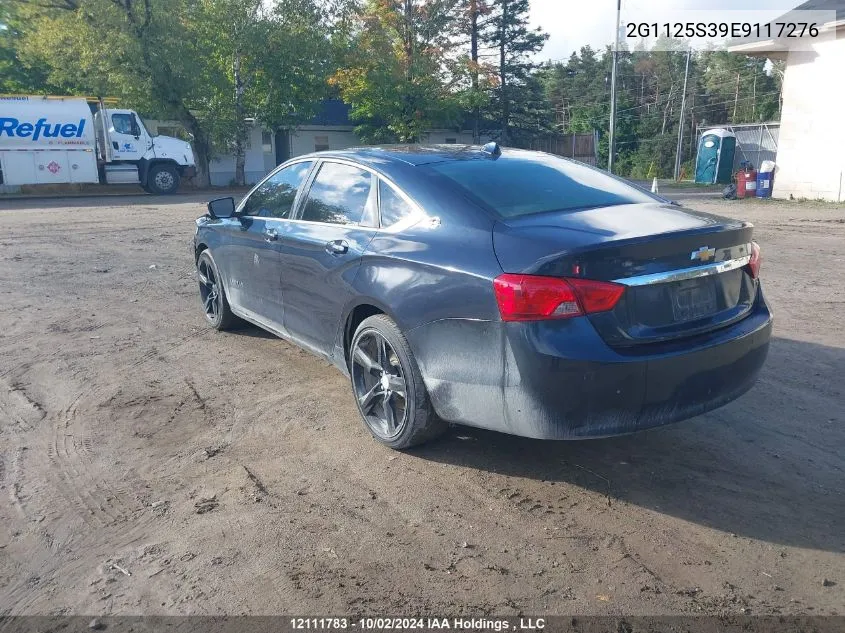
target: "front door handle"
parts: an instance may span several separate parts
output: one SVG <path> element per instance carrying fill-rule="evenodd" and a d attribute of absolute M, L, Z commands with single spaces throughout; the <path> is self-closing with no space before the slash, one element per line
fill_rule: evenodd
<path fill-rule="evenodd" d="M 336 255 L 346 254 L 349 249 L 348 243 L 344 240 L 335 240 L 327 242 L 326 247 L 326 251 L 331 254 Z"/>
<path fill-rule="evenodd" d="M 269 228 L 264 230 L 265 240 L 267 242 L 271 242 L 277 240 L 279 235 L 277 230 L 273 228 Z"/>

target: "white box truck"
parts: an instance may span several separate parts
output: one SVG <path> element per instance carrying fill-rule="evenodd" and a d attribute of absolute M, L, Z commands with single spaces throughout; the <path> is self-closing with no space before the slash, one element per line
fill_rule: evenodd
<path fill-rule="evenodd" d="M 69 183 L 139 184 L 150 193 L 166 194 L 176 192 L 181 179 L 195 175 L 195 164 L 192 150 L 188 142 L 175 138 L 150 134 L 135 111 L 106 107 L 105 100 L 70 97 L 0 96 L 0 185 L 19 185 Z"/>

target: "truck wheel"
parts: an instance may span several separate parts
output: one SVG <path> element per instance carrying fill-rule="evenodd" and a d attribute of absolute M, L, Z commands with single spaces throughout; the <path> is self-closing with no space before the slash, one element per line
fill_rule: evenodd
<path fill-rule="evenodd" d="M 169 164 L 157 164 L 150 168 L 147 178 L 146 189 L 155 194 L 169 194 L 173 193 L 178 189 L 180 182 L 179 174 L 175 167 Z"/>

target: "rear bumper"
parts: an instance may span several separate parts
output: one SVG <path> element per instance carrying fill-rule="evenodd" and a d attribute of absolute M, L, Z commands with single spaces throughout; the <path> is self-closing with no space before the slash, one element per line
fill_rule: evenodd
<path fill-rule="evenodd" d="M 437 413 L 448 421 L 541 439 L 579 439 L 624 434 L 685 419 L 722 406 L 740 396 L 753 386 L 767 356 L 772 324 L 771 314 L 760 291 L 751 314 L 738 323 L 715 332 L 660 347 L 649 346 L 648 354 L 622 355 L 606 345 L 586 318 L 530 323 L 483 322 L 457 319 L 434 322 L 406 333 L 417 359 Z"/>
<path fill-rule="evenodd" d="M 186 179 L 192 178 L 196 175 L 197 171 L 195 166 L 189 165 L 190 166 L 185 166 L 181 168 L 181 176 Z"/>

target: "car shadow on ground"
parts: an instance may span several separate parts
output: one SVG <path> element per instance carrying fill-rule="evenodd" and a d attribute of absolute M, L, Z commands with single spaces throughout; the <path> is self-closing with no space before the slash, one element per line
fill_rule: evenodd
<path fill-rule="evenodd" d="M 845 350 L 775 337 L 760 380 L 750 392 L 726 407 L 684 422 L 623 437 L 565 442 L 544 442 L 458 426 L 442 440 L 411 451 L 419 458 L 490 472 L 548 482 L 566 482 L 608 495 L 611 501 L 620 500 L 729 533 L 785 545 L 839 552 L 845 551 L 845 402 L 841 381 L 845 371 Z M 549 488 L 549 498 L 554 499 L 559 491 Z"/>
<path fill-rule="evenodd" d="M 233 329 L 229 332 L 242 336 L 253 338 L 258 338 L 272 340 L 278 340 L 278 337 L 274 334 L 250 323 L 242 322 L 233 327 Z"/>

